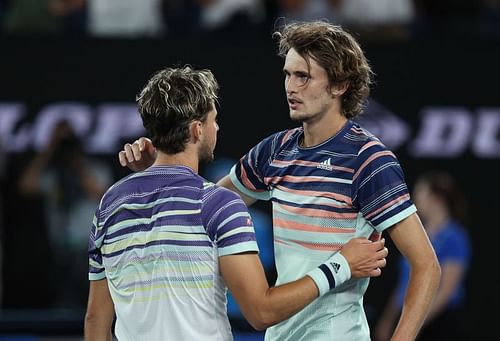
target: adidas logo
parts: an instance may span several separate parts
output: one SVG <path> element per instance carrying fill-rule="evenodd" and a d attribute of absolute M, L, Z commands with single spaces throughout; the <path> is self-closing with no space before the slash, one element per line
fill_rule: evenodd
<path fill-rule="evenodd" d="M 336 274 L 337 273 L 338 273 L 339 270 L 341 266 L 340 265 L 340 264 L 333 262 L 330 263 L 330 264 L 333 268 Z"/>
<path fill-rule="evenodd" d="M 317 165 L 317 168 L 331 171 L 333 170 L 333 166 L 331 164 L 331 158 L 326 159 L 328 160 L 323 161 Z"/>

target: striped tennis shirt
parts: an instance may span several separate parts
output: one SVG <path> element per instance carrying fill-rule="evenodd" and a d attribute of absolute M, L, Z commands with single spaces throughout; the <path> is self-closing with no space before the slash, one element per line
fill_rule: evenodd
<path fill-rule="evenodd" d="M 411 201 L 400 165 L 394 154 L 385 147 L 378 139 L 355 123 L 349 121 L 337 134 L 319 145 L 303 149 L 299 143 L 303 136 L 303 128 L 283 131 L 270 136 L 251 149 L 231 170 L 231 180 L 240 191 L 253 198 L 272 201 L 275 261 L 278 274 L 277 285 L 298 279 L 325 261 L 351 239 L 357 237 L 379 239 L 382 231 L 407 217 L 417 210 Z M 370 334 L 363 306 L 363 296 L 369 284 L 369 279 L 352 279 L 313 302 L 291 318 L 268 329 L 266 333 L 266 340 L 370 340 Z"/>
<path fill-rule="evenodd" d="M 226 287 L 219 272 L 218 257 L 226 255 L 258 250 L 251 218 L 244 203 L 236 194 L 207 181 L 185 166 L 153 166 L 144 171 L 133 174 L 114 184 L 105 194 L 95 214 L 89 241 L 89 280 L 100 280 L 106 278 L 115 308 L 116 318 L 115 334 L 119 340 L 232 340 L 231 331 L 226 312 Z"/>

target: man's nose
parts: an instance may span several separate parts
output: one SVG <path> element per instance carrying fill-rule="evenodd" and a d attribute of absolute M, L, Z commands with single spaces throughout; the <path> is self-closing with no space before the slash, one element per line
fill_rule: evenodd
<path fill-rule="evenodd" d="M 295 92 L 295 87 L 293 79 L 293 77 L 289 77 L 285 82 L 285 89 L 287 94 L 290 94 Z"/>

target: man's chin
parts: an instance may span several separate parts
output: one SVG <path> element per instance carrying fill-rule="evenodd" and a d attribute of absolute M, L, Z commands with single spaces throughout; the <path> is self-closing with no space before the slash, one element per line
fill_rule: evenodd
<path fill-rule="evenodd" d="M 212 153 L 213 154 L 202 156 L 204 157 L 200 158 L 200 163 L 209 163 L 213 161 L 214 159 L 214 154 Z"/>
<path fill-rule="evenodd" d="M 290 111 L 290 119 L 295 122 L 300 122 L 300 123 L 304 122 L 307 118 L 304 114 L 292 111 Z"/>

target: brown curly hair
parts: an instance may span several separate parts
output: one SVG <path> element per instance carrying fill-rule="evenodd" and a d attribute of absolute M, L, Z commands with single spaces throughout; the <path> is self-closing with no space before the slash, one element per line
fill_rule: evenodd
<path fill-rule="evenodd" d="M 212 110 L 218 99 L 218 84 L 212 72 L 206 69 L 196 70 L 188 65 L 177 68 L 166 68 L 156 73 L 148 82 L 137 97 L 138 107 L 144 126 L 151 139 L 154 146 L 167 154 L 174 154 L 184 151 L 190 136 L 189 131 L 189 124 L 195 120 L 205 121 L 208 113 Z"/>
<path fill-rule="evenodd" d="M 359 44 L 352 35 L 345 31 L 342 27 L 322 21 L 315 21 L 311 22 L 298 22 L 287 24 L 277 31 L 272 36 L 279 38 L 278 55 L 284 58 L 291 48 L 308 61 L 308 57 L 314 59 L 327 73 L 330 85 L 338 84 L 344 82 L 348 82 L 348 90 L 343 94 L 342 103 L 342 114 L 348 118 L 354 118 L 363 111 L 369 93 L 373 75 L 371 68 Z"/>

